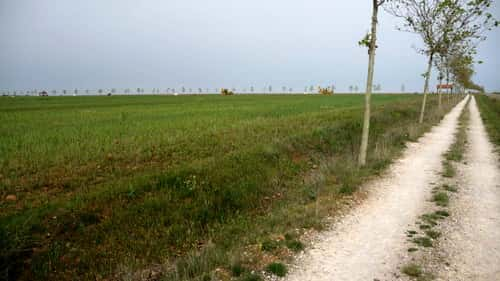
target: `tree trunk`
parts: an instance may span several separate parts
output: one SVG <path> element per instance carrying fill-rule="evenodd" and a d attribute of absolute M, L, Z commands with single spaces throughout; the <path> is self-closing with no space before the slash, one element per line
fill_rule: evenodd
<path fill-rule="evenodd" d="M 442 104 L 442 100 L 441 89 L 439 88 L 437 89 L 438 95 L 438 106 L 439 110 L 441 110 Z M 441 86 L 442 84 L 442 78 L 440 78 L 439 82 L 440 84 Z M 440 74 L 440 77 L 443 77 L 441 75 L 443 74 Z"/>
<path fill-rule="evenodd" d="M 446 84 L 449 85 L 450 81 L 449 75 L 449 71 L 447 69 L 446 74 Z M 448 90 L 447 89 L 448 97 L 448 104 L 451 100 L 451 95 L 452 89 Z"/>
<path fill-rule="evenodd" d="M 431 74 L 433 58 L 434 53 L 430 53 L 429 56 L 428 67 L 425 75 L 424 94 L 421 110 L 419 121 L 419 123 L 423 123 L 424 116 L 425 112 L 426 101 L 428 92 L 429 84 L 429 82 Z"/>
<path fill-rule="evenodd" d="M 369 53 L 369 59 L 367 79 L 365 98 L 365 106 L 363 123 L 362 136 L 359 156 L 358 161 L 359 166 L 364 166 L 366 163 L 367 151 L 369 134 L 370 120 L 370 115 L 371 97 L 373 84 L 374 68 L 375 61 L 376 43 L 376 37 L 378 18 L 378 9 L 379 7 L 378 0 L 373 0 L 373 7 L 371 27 L 371 35 L 368 53 Z"/>

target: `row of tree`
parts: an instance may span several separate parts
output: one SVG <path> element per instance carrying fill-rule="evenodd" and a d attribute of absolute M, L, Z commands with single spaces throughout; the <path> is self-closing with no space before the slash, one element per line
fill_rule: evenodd
<path fill-rule="evenodd" d="M 372 8 L 371 31 L 358 44 L 367 47 L 369 56 L 367 81 L 365 97 L 365 108 L 361 143 L 358 161 L 360 166 L 366 165 L 370 120 L 370 113 L 371 95 L 373 88 L 373 82 L 375 59 L 375 54 L 377 47 L 377 33 L 378 15 L 380 8 L 384 8 L 388 13 L 400 19 L 403 23 L 397 28 L 401 31 L 410 32 L 419 35 L 424 46 L 416 50 L 421 54 L 425 55 L 427 59 L 427 68 L 423 75 L 424 80 L 423 97 L 420 113 L 419 124 L 424 121 L 427 97 L 429 90 L 429 82 L 433 67 L 438 68 L 440 81 L 446 79 L 448 84 L 452 80 L 454 84 L 464 88 L 483 89 L 472 81 L 474 60 L 478 43 L 486 39 L 485 32 L 499 25 L 499 21 L 495 19 L 489 10 L 493 0 L 372 0 Z M 439 93 L 439 106 L 441 106 L 441 97 Z"/>
<path fill-rule="evenodd" d="M 133 89 L 129 88 L 121 89 L 114 88 L 106 89 L 101 88 L 92 90 L 87 89 L 83 90 L 81 89 L 65 90 L 67 89 L 59 90 L 51 90 L 47 92 L 53 95 L 76 95 L 87 94 L 85 95 L 94 94 L 141 94 L 148 93 L 155 94 L 184 93 L 194 94 L 195 93 L 219 93 L 222 88 L 195 88 L 197 89 L 182 87 L 180 88 L 169 88 L 163 89 L 157 88 L 153 88 L 147 91 L 143 88 L 137 88 Z M 282 86 L 280 91 L 273 91 L 273 86 L 267 86 L 261 89 L 261 93 L 294 93 L 294 88 L 290 87 Z M 0 92 L 3 95 L 36 95 L 40 92 L 36 89 L 32 90 L 20 91 L 4 91 Z M 319 93 L 320 86 L 314 87 L 313 85 L 304 87 L 304 93 Z M 251 86 L 252 87 L 240 89 L 240 92 L 247 93 L 256 93 L 255 87 Z M 358 92 L 359 90 L 358 86 L 349 85 L 349 92 Z M 381 85 L 379 84 L 374 87 L 374 91 L 381 91 Z M 336 89 L 334 85 L 327 87 L 333 90 Z M 234 92 L 238 92 L 236 88 L 229 89 Z"/>

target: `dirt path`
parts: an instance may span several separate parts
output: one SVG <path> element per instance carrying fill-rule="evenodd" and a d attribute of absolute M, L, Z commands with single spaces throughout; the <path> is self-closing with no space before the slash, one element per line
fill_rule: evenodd
<path fill-rule="evenodd" d="M 409 224 L 413 224 L 421 212 L 426 199 L 430 196 L 431 183 L 439 180 L 439 173 L 442 167 L 441 162 L 441 156 L 449 148 L 453 141 L 459 115 L 466 101 L 462 101 L 439 124 L 415 143 L 409 145 L 402 158 L 393 164 L 382 178 L 368 183 L 364 187 L 369 193 L 368 199 L 358 207 L 341 219 L 331 229 L 320 234 L 311 248 L 297 258 L 296 265 L 291 268 L 287 280 L 293 281 L 346 280 L 390 280 L 394 279 L 390 273 L 398 263 L 400 256 L 406 252 L 405 242 L 406 238 L 405 233 Z"/>
<path fill-rule="evenodd" d="M 445 225 L 443 236 L 447 238 L 440 243 L 440 251 L 444 251 L 444 257 L 450 264 L 449 268 L 443 267 L 442 271 L 438 273 L 437 280 L 464 280 L 489 281 L 500 280 L 500 170 L 498 166 L 498 159 L 493 146 L 489 140 L 474 99 L 469 103 L 470 117 L 470 123 L 468 133 L 468 140 L 469 144 L 465 159 L 466 164 L 459 165 L 459 192 L 456 201 L 451 204 L 451 212 L 456 221 Z"/>

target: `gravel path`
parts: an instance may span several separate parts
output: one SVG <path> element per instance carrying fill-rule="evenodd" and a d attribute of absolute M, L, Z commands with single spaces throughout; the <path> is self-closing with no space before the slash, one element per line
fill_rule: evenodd
<path fill-rule="evenodd" d="M 465 99 L 455 107 L 439 124 L 426 134 L 416 143 L 409 144 L 402 158 L 393 164 L 384 176 L 365 185 L 364 189 L 368 190 L 369 196 L 360 206 L 355 208 L 329 230 L 319 234 L 312 247 L 297 258 L 295 265 L 291 267 L 290 273 L 286 279 L 291 281 L 348 280 L 390 280 L 394 279 L 390 272 L 397 266 L 399 258 L 406 252 L 405 242 L 406 238 L 405 233 L 408 226 L 414 223 L 424 207 L 425 200 L 430 196 L 431 183 L 439 180 L 439 173 L 442 167 L 441 162 L 441 156 L 452 144 L 457 126 L 457 120 L 465 103 Z"/>
<path fill-rule="evenodd" d="M 470 117 L 470 123 L 468 133 L 468 150 L 465 156 L 466 165 L 459 165 L 459 191 L 457 199 L 451 206 L 451 212 L 456 221 L 448 226 L 444 234 L 445 239 L 440 246 L 441 250 L 445 252 L 445 256 L 450 265 L 439 272 L 437 280 L 459 280 L 491 281 L 500 280 L 500 170 L 498 164 L 498 159 L 493 146 L 489 140 L 474 99 L 469 103 Z"/>

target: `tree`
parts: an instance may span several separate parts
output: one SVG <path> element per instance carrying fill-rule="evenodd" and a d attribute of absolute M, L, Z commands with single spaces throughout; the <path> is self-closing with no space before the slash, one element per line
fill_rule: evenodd
<path fill-rule="evenodd" d="M 311 85 L 309 88 L 309 92 L 313 93 L 312 92 L 314 91 L 314 87 Z"/>
<path fill-rule="evenodd" d="M 352 93 L 354 88 L 351 84 L 349 87 L 349 91 Z"/>
<path fill-rule="evenodd" d="M 254 93 L 252 92 L 254 92 L 254 87 L 252 85 L 250 88 L 250 92 Z"/>
<path fill-rule="evenodd" d="M 401 92 L 404 93 L 405 91 L 405 86 L 403 83 L 401 86 Z"/>
<path fill-rule="evenodd" d="M 378 12 L 380 7 L 385 3 L 385 0 L 372 0 L 372 9 L 371 28 L 371 32 L 366 35 L 358 44 L 361 46 L 364 46 L 368 48 L 368 68 L 366 88 L 365 96 L 364 111 L 363 125 L 362 132 L 362 136 L 358 161 L 358 166 L 364 166 L 366 163 L 370 123 L 371 98 L 373 83 L 375 60 L 375 53 L 377 46 L 376 44 L 377 36 Z"/>
<path fill-rule="evenodd" d="M 477 39 L 484 40 L 483 32 L 499 24 L 487 10 L 490 6 L 493 0 L 392 0 L 387 10 L 395 16 L 403 19 L 403 27 L 399 28 L 400 30 L 419 34 L 425 46 L 417 51 L 422 54 L 426 55 L 428 60 L 426 72 L 423 74 L 424 78 L 424 94 L 420 114 L 419 123 L 423 122 L 425 112 L 426 100 L 429 89 L 429 84 L 433 63 L 436 56 L 449 54 L 449 46 L 454 46 L 455 44 Z"/>
<path fill-rule="evenodd" d="M 272 87 L 271 84 L 268 88 L 269 93 L 272 93 Z"/>
<path fill-rule="evenodd" d="M 355 86 L 354 87 L 354 91 L 356 94 L 359 90 L 359 89 L 357 85 Z"/>

